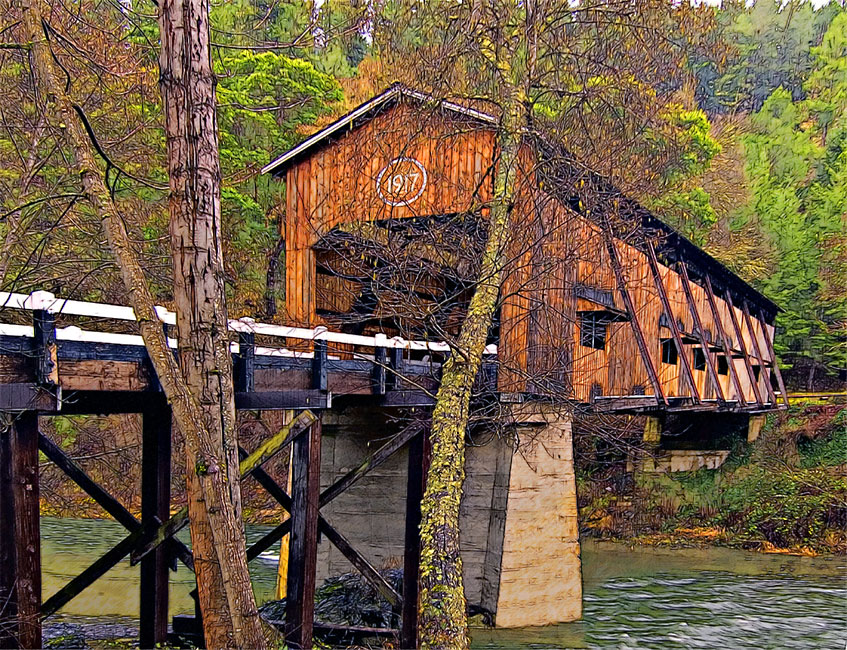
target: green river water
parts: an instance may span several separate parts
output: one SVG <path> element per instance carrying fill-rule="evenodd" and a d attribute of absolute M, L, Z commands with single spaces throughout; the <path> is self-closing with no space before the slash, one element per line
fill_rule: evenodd
<path fill-rule="evenodd" d="M 546 627 L 510 630 L 473 629 L 473 648 L 799 648 L 844 650 L 847 646 L 847 557 L 811 558 L 761 554 L 720 548 L 668 550 L 589 541 L 583 543 L 584 583 L 584 619 L 579 622 Z M 123 527 L 111 521 L 44 518 L 41 524 L 45 599 L 126 535 Z M 138 600 L 138 570 L 126 560 L 101 578 L 46 623 L 47 635 L 55 622 L 97 627 L 98 632 L 130 633 L 137 624 Z M 270 554 L 251 563 L 255 591 L 260 604 L 273 596 L 277 560 Z M 193 577 L 183 566 L 171 579 L 171 613 L 191 613 L 194 607 L 188 594 L 193 587 Z M 248 539 L 258 539 L 268 528 L 248 527 Z"/>

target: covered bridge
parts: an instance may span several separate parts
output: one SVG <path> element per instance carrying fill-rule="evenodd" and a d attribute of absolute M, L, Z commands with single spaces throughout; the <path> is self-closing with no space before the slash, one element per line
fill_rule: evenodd
<path fill-rule="evenodd" d="M 237 410 L 289 410 L 292 434 L 273 439 L 293 447 L 291 494 L 261 469 L 268 449 L 244 450 L 245 480 L 257 480 L 292 516 L 247 549 L 249 560 L 274 547 L 291 532 L 285 631 L 290 647 L 311 646 L 315 580 L 355 568 L 394 606 L 401 648 L 415 645 L 420 502 L 427 463 L 426 416 L 476 281 L 497 162 L 497 117 L 395 85 L 274 160 L 263 171 L 284 178 L 285 323 L 261 323 L 245 318 L 230 321 Z M 467 600 L 503 627 L 565 622 L 582 616 L 582 591 L 572 436 L 573 418 L 610 414 L 686 417 L 717 424 L 778 408 L 786 401 L 773 350 L 775 305 L 600 177 L 584 171 L 565 151 L 528 133 L 523 141 L 500 302 L 474 399 L 474 423 L 468 434 L 465 489 L 461 507 L 461 539 Z M 141 645 L 150 648 L 168 637 L 168 572 L 177 560 L 193 570 L 192 550 L 173 536 L 187 519 L 170 513 L 171 413 L 141 341 L 128 324 L 91 330 L 103 321 L 135 321 L 130 307 L 72 301 L 38 291 L 30 295 L 0 293 L 0 570 L 0 647 L 37 647 L 42 623 L 128 555 L 141 566 Z M 55 594 L 42 597 L 39 522 L 39 453 L 43 453 L 128 530 L 126 538 Z M 59 414 L 140 413 L 143 431 L 140 518 L 133 514 L 38 428 L 39 418 Z M 388 584 L 376 568 L 403 565 L 403 588 Z M 160 309 L 163 326 L 176 324 L 176 314 Z"/>

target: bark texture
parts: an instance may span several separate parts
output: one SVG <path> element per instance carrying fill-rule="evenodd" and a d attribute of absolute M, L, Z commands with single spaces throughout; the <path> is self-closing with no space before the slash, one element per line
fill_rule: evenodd
<path fill-rule="evenodd" d="M 188 451 L 188 498 L 192 541 L 205 634 L 208 647 L 259 647 L 262 637 L 247 566 L 245 542 L 242 529 L 240 485 L 231 358 L 229 350 L 221 236 L 220 171 L 216 116 L 215 83 L 211 60 L 209 10 L 208 0 L 164 0 L 159 4 L 160 53 L 160 84 L 167 141 L 171 248 L 173 256 L 174 295 L 181 370 L 187 387 L 198 401 L 203 419 L 202 432 L 212 456 Z M 221 513 L 226 521 L 222 530 L 215 527 L 202 485 L 204 475 L 221 474 L 225 488 Z"/>
<path fill-rule="evenodd" d="M 526 117 L 525 107 L 515 91 L 505 96 L 503 117 L 498 134 L 499 160 L 494 181 L 494 192 L 487 239 L 478 282 L 457 342 L 457 349 L 445 365 L 432 418 L 431 441 L 431 462 L 422 503 L 420 585 L 419 644 L 421 648 L 444 649 L 451 648 L 464 649 L 468 647 L 466 604 L 463 587 L 459 539 L 459 510 L 464 478 L 465 440 L 472 388 L 480 367 L 488 334 L 497 305 L 510 229 L 510 215 L 514 199 L 521 134 Z"/>
<path fill-rule="evenodd" d="M 185 438 L 193 476 L 192 484 L 195 512 L 199 506 L 207 523 L 203 529 L 207 546 L 226 561 L 216 562 L 222 577 L 218 583 L 200 583 L 201 592 L 211 585 L 219 590 L 222 582 L 225 595 L 218 593 L 212 598 L 202 597 L 220 607 L 221 616 L 216 620 L 213 612 L 207 631 L 207 645 L 214 648 L 235 647 L 261 648 L 266 646 L 247 571 L 244 539 L 236 500 L 238 463 L 228 463 L 221 432 L 232 431 L 233 412 L 220 397 L 231 391 L 228 353 L 223 361 L 220 348 L 215 348 L 209 338 L 215 330 L 221 336 L 219 314 L 211 324 L 199 325 L 211 309 L 207 307 L 188 318 L 180 314 L 180 336 L 194 325 L 202 328 L 195 338 L 208 341 L 205 350 L 214 360 L 215 368 L 199 373 L 209 382 L 217 376 L 218 392 L 202 392 L 199 381 L 193 388 L 187 380 L 196 371 L 188 371 L 183 375 L 168 347 L 166 336 L 157 315 L 145 275 L 127 232 L 124 221 L 105 184 L 80 116 L 57 72 L 43 26 L 41 10 L 37 0 L 23 0 L 22 7 L 31 50 L 33 71 L 46 103 L 45 108 L 65 134 L 65 141 L 79 169 L 84 196 L 100 219 L 117 264 L 149 355 L 174 414 L 175 419 Z M 188 58 L 180 59 L 180 66 L 208 65 L 208 7 L 197 4 L 197 13 L 190 16 L 194 22 L 180 23 L 180 30 L 205 30 L 205 64 L 199 64 Z M 213 395 L 218 395 L 217 410 L 219 422 L 212 424 L 205 411 Z M 194 298 L 196 288 L 188 277 L 184 290 Z M 214 129 L 214 94 L 205 104 L 213 114 L 211 124 Z M 191 196 L 195 201 L 201 185 L 194 185 Z M 192 123 L 198 128 L 210 125 L 201 119 Z M 188 358 L 196 358 L 198 347 L 189 349 Z M 220 198 L 203 199 L 216 207 Z M 183 200 L 176 191 L 171 203 Z M 211 266 L 219 262 L 220 257 L 206 261 Z M 192 136 L 185 136 L 193 149 Z M 185 58 L 188 52 L 181 50 L 180 55 Z M 203 193 L 211 188 L 203 185 Z"/>

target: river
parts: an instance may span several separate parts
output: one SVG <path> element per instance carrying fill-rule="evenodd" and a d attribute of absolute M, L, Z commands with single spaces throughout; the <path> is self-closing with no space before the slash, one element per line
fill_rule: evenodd
<path fill-rule="evenodd" d="M 763 554 L 720 548 L 674 550 L 638 547 L 588 540 L 583 545 L 584 583 L 584 619 L 579 622 L 546 627 L 510 630 L 472 629 L 472 647 L 478 650 L 485 648 L 804 648 L 843 650 L 847 641 L 847 557 L 813 558 Z M 126 535 L 123 527 L 111 521 L 43 518 L 41 523 L 44 591 L 45 599 Z M 106 574 L 46 623 L 109 624 L 117 633 L 133 631 L 138 610 L 138 571 L 126 560 Z M 255 591 L 260 604 L 273 596 L 276 567 L 274 557 L 266 556 L 251 563 Z M 182 566 L 171 581 L 171 613 L 191 613 L 194 607 L 189 595 L 194 577 Z M 259 538 L 268 528 L 255 526 L 247 527 L 250 540 Z"/>

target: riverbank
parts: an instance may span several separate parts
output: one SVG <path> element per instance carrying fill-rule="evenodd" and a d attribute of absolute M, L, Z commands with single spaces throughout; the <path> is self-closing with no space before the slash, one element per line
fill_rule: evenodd
<path fill-rule="evenodd" d="M 771 553 L 812 556 L 847 553 L 847 405 L 810 402 L 792 406 L 788 411 L 770 415 L 757 440 L 751 443 L 738 439 L 720 468 L 670 473 L 633 472 L 632 481 L 608 480 L 593 468 L 585 466 L 579 474 L 580 516 L 583 536 L 647 545 L 677 547 L 726 546 Z"/>

